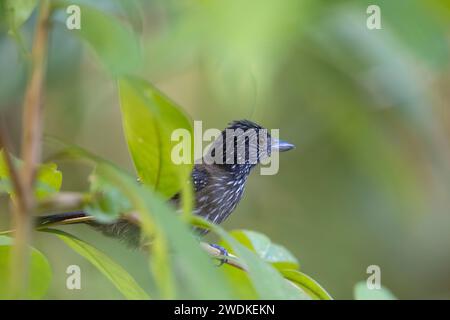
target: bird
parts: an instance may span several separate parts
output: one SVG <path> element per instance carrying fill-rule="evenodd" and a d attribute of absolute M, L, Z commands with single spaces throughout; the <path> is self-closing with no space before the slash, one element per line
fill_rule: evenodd
<path fill-rule="evenodd" d="M 227 127 L 221 132 L 211 145 L 200 162 L 195 164 L 191 173 L 191 180 L 194 196 L 193 214 L 201 217 L 215 224 L 219 224 L 226 220 L 235 209 L 242 198 L 249 175 L 256 166 L 270 157 L 273 152 L 282 152 L 294 149 L 294 145 L 285 141 L 272 137 L 266 129 L 256 123 L 249 120 L 236 120 L 229 123 Z M 141 240 L 141 235 L 138 218 L 134 216 L 123 216 L 112 222 L 105 223 L 96 220 L 85 211 L 75 211 L 37 217 L 36 226 L 42 228 L 50 225 L 83 223 L 93 227 L 107 236 L 122 240 L 131 247 L 139 247 Z M 179 209 L 181 205 L 181 196 L 178 192 L 168 202 Z M 207 234 L 208 230 L 194 227 L 195 233 L 200 237 Z"/>

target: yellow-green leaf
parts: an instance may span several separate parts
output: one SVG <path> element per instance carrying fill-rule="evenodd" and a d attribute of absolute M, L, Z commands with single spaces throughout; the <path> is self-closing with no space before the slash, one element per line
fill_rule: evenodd
<path fill-rule="evenodd" d="M 29 270 L 29 282 L 25 294 L 27 299 L 39 299 L 45 296 L 49 286 L 52 276 L 51 268 L 45 256 L 41 252 L 34 248 L 31 248 Z M 11 265 L 12 239 L 5 236 L 0 236 L 0 299 L 5 299 L 12 298 L 10 295 Z"/>
<path fill-rule="evenodd" d="M 158 284 L 163 294 L 167 292 L 167 288 L 172 289 L 172 279 L 177 275 L 181 274 L 180 281 L 175 281 L 175 297 L 180 298 L 188 297 L 196 299 L 230 299 L 234 297 L 230 287 L 220 269 L 214 267 L 208 256 L 201 250 L 198 242 L 187 227 L 176 213 L 160 196 L 144 185 L 139 187 L 131 177 L 114 167 L 103 162 L 97 169 L 97 173 L 100 174 L 112 184 L 119 188 L 129 199 L 140 218 L 143 231 L 149 237 L 158 239 L 156 247 L 152 245 L 150 260 L 157 259 L 156 263 L 152 261 L 152 269 L 155 279 L 160 280 Z M 152 235 L 152 231 L 157 233 Z M 165 261 L 164 265 L 160 264 Z"/>
<path fill-rule="evenodd" d="M 46 163 L 48 164 L 43 164 L 39 166 L 38 171 L 36 182 L 35 192 L 38 199 L 41 199 L 58 192 L 60 190 L 62 183 L 62 173 L 57 169 L 57 165 L 53 163 Z"/>
<path fill-rule="evenodd" d="M 4 0 L 0 2 L 0 11 L 3 11 L 3 15 L 5 15 L 11 30 L 17 30 L 30 16 L 35 8 L 37 4 L 37 0 Z"/>
<path fill-rule="evenodd" d="M 44 231 L 56 234 L 63 241 L 71 248 L 90 262 L 104 275 L 108 278 L 115 287 L 123 294 L 125 298 L 134 300 L 143 299 L 150 299 L 147 293 L 143 290 L 129 273 L 106 255 L 92 246 L 74 236 L 59 230 L 55 230 L 45 229 Z"/>
<path fill-rule="evenodd" d="M 173 131 L 177 129 L 185 130 L 190 136 L 189 143 L 192 147 L 192 126 L 190 121 L 183 111 L 176 104 L 147 82 L 134 78 L 124 78 L 119 81 L 121 108 L 123 116 L 123 126 L 126 138 L 138 175 L 143 183 L 152 187 L 164 196 L 169 197 L 180 191 L 193 165 L 192 150 L 187 150 L 190 164 L 176 164 L 171 157 L 173 147 L 179 143 L 171 139 Z"/>
<path fill-rule="evenodd" d="M 62 183 L 62 174 L 57 168 L 56 164 L 52 163 L 45 163 L 47 164 L 42 164 L 38 167 L 38 171 L 36 179 L 35 190 L 35 195 L 38 199 L 42 199 L 59 191 L 61 187 Z M 0 192 L 6 192 L 11 195 L 13 195 L 13 189 L 11 184 L 9 171 L 6 165 L 4 155 L 5 150 L 0 150 Z M 18 171 L 22 165 L 22 160 L 21 160 L 10 155 L 13 163 Z"/>
<path fill-rule="evenodd" d="M 278 269 L 298 269 L 299 265 L 298 261 L 287 249 L 280 245 L 272 243 L 268 237 L 261 233 L 249 230 L 232 230 L 230 233 L 235 239 L 256 253 L 263 259 L 271 264 Z"/>
<path fill-rule="evenodd" d="M 326 290 L 319 284 L 313 279 L 309 276 L 297 270 L 281 270 L 282 275 L 287 279 L 291 281 L 297 285 L 305 291 L 312 299 L 319 300 L 331 300 L 332 298 Z"/>
<path fill-rule="evenodd" d="M 212 230 L 219 235 L 222 239 L 245 264 L 247 268 L 248 274 L 254 288 L 260 299 L 292 299 L 307 300 L 311 298 L 301 289 L 295 286 L 283 277 L 277 269 L 276 269 L 269 263 L 260 258 L 257 254 L 242 244 L 232 236 L 225 231 L 219 226 L 211 223 L 199 217 L 193 217 L 192 221 L 197 226 Z"/>

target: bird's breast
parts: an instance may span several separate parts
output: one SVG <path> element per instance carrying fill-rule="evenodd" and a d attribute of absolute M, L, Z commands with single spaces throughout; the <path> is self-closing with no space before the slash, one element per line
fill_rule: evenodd
<path fill-rule="evenodd" d="M 196 203 L 194 213 L 201 216 L 214 223 L 219 224 L 229 216 L 234 210 L 241 199 L 245 186 L 247 177 L 236 178 L 225 176 L 211 178 L 207 186 L 206 186 L 196 194 Z"/>

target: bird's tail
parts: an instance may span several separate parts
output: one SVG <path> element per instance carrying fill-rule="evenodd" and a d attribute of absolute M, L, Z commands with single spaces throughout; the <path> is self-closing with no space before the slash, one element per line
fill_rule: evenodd
<path fill-rule="evenodd" d="M 44 216 L 35 217 L 34 225 L 37 230 L 55 226 L 85 223 L 90 226 L 101 232 L 107 236 L 116 238 L 124 242 L 132 248 L 137 248 L 140 246 L 141 236 L 140 228 L 137 222 L 125 218 L 121 218 L 111 223 L 98 223 L 93 217 L 82 211 L 76 211 L 72 212 L 69 212 L 53 214 Z M 13 230 L 8 230 L 4 231 L 0 231 L 0 235 L 8 235 L 15 231 Z"/>
<path fill-rule="evenodd" d="M 34 222 L 34 227 L 37 229 L 41 229 L 54 226 L 62 225 L 77 224 L 79 223 L 94 224 L 93 217 L 82 211 L 74 211 L 72 212 L 59 213 L 43 216 L 35 217 Z M 8 235 L 14 232 L 14 230 L 3 230 L 5 231 L 0 231 L 0 235 Z"/>
<path fill-rule="evenodd" d="M 103 233 L 104 235 L 118 239 L 122 241 L 132 248 L 137 248 L 140 246 L 141 236 L 140 228 L 137 222 L 124 218 L 120 218 L 115 221 L 108 223 L 101 223 L 97 221 L 93 217 L 82 211 L 75 211 L 73 212 L 67 212 L 38 217 L 35 221 L 35 227 L 38 229 L 63 225 L 78 224 L 84 223 Z"/>
<path fill-rule="evenodd" d="M 93 221 L 93 217 L 89 215 L 82 211 L 76 211 L 72 212 L 59 213 L 45 216 L 37 217 L 35 221 L 35 227 L 38 228 L 48 227 L 58 225 L 76 224 L 81 223 L 88 223 Z"/>

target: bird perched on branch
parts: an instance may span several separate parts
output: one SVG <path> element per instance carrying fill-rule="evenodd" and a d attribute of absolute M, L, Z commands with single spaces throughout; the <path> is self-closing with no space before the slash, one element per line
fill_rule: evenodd
<path fill-rule="evenodd" d="M 235 209 L 242 197 L 248 176 L 255 166 L 269 158 L 273 152 L 280 152 L 293 149 L 294 145 L 272 137 L 267 130 L 255 123 L 247 120 L 232 121 L 227 128 L 221 133 L 211 146 L 203 159 L 202 163 L 195 164 L 191 175 L 195 197 L 193 213 L 202 217 L 217 225 L 223 222 Z M 37 223 L 38 228 L 50 225 L 84 223 L 94 227 L 107 235 L 123 240 L 133 247 L 139 246 L 141 240 L 139 222 L 135 219 L 124 217 L 112 223 L 100 223 L 86 213 L 81 211 L 39 217 Z M 180 195 L 177 194 L 169 201 L 177 207 L 180 205 Z M 201 236 L 209 232 L 204 229 L 195 229 Z"/>

